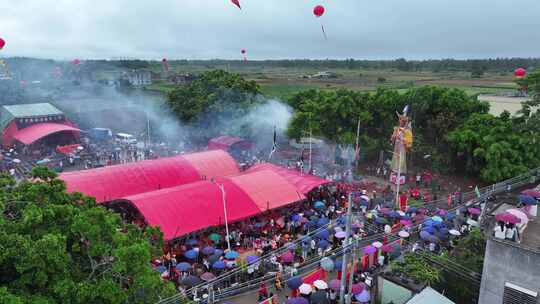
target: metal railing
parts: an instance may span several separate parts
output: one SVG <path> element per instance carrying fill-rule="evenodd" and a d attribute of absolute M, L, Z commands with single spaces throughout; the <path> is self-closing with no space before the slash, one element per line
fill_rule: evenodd
<path fill-rule="evenodd" d="M 475 190 L 463 193 L 463 200 L 460 204 L 449 209 L 449 211 L 454 211 L 465 206 L 469 206 L 474 205 L 486 200 L 490 196 L 495 195 L 509 191 L 513 189 L 537 182 L 540 178 L 540 167 L 509 179 L 479 189 L 480 196 L 478 196 Z M 316 255 L 303 263 L 298 268 L 298 274 L 304 274 L 317 268 L 320 262 L 323 257 L 339 257 L 346 251 L 353 247 L 370 245 L 373 242 L 383 240 L 385 233 L 376 233 L 363 239 L 353 241 L 346 246 L 341 246 L 327 253 L 323 256 Z M 275 274 L 269 273 L 260 277 L 247 281 L 231 285 L 225 288 L 219 288 L 214 291 L 213 300 L 215 301 L 246 293 L 252 290 L 262 282 L 270 282 L 275 279 Z M 183 294 L 178 294 L 168 298 L 160 300 L 157 304 L 173 304 L 185 302 L 187 298 L 191 298 L 195 290 L 212 286 L 226 285 L 224 282 L 234 276 L 244 272 L 246 268 L 238 267 L 219 276 L 214 280 L 197 285 L 189 289 Z M 284 246 L 268 253 L 261 257 L 256 263 L 262 263 L 274 255 L 278 255 L 287 251 L 288 247 Z M 438 199 L 421 205 L 429 209 L 443 206 L 447 206 L 447 198 Z M 312 236 L 324 229 L 329 229 L 334 227 L 338 224 L 334 221 L 311 232 L 306 236 Z M 387 237 L 389 241 L 399 239 L 395 235 L 391 235 Z M 414 232 L 423 222 L 423 221 L 412 227 Z M 288 273 L 282 276 L 283 281 L 290 277 Z M 302 242 L 302 238 L 290 243 L 298 244 Z M 250 265 L 246 263 L 246 267 Z"/>

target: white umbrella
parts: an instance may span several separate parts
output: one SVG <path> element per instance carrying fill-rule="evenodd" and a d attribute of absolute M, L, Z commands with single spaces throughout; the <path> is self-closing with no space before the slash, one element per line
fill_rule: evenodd
<path fill-rule="evenodd" d="M 17 159 L 13 159 L 12 162 L 14 163 L 18 163 L 16 164 L 21 163 L 21 160 Z"/>
<path fill-rule="evenodd" d="M 328 284 L 325 281 L 321 280 L 315 280 L 313 284 L 316 288 L 320 290 L 324 290 L 328 288 Z"/>
<path fill-rule="evenodd" d="M 474 227 L 478 227 L 479 226 L 477 221 L 470 219 L 469 219 L 465 222 L 469 225 Z"/>
<path fill-rule="evenodd" d="M 373 241 L 372 246 L 378 249 L 382 247 L 383 245 L 381 242 L 377 241 L 375 242 L 374 243 Z"/>
<path fill-rule="evenodd" d="M 519 224 L 523 225 L 527 224 L 529 220 L 527 214 L 522 211 L 518 209 L 510 209 L 505 212 L 507 212 L 514 215 L 520 219 L 521 221 L 521 223 Z"/>
<path fill-rule="evenodd" d="M 312 291 L 312 289 L 311 285 L 304 283 L 298 288 L 300 293 L 305 295 L 309 295 Z"/>
<path fill-rule="evenodd" d="M 78 145 L 77 150 L 82 151 L 80 150 L 84 150 L 84 147 L 83 146 L 79 146 Z"/>
<path fill-rule="evenodd" d="M 399 231 L 398 235 L 402 238 L 406 238 L 410 236 L 409 232 L 402 230 L 403 231 Z"/>
<path fill-rule="evenodd" d="M 458 230 L 452 229 L 450 231 L 449 229 L 449 234 L 453 235 L 454 236 L 460 236 L 461 234 Z"/>
<path fill-rule="evenodd" d="M 397 211 L 400 216 L 405 216 L 406 215 L 405 212 L 404 212 L 400 210 L 398 211 Z"/>

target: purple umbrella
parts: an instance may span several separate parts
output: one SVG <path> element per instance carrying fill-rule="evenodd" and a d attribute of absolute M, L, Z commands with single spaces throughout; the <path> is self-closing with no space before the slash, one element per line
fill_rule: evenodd
<path fill-rule="evenodd" d="M 182 262 L 176 265 L 176 269 L 179 271 L 186 271 L 190 269 L 191 267 L 190 263 Z"/>
<path fill-rule="evenodd" d="M 376 249 L 375 247 L 370 245 L 371 246 L 367 246 L 363 248 L 363 253 L 366 254 L 370 255 L 371 254 L 375 253 L 377 251 L 377 247 Z"/>
<path fill-rule="evenodd" d="M 202 248 L 202 253 L 205 255 L 210 255 L 214 254 L 215 250 L 215 248 L 210 246 L 209 246 Z"/>
<path fill-rule="evenodd" d="M 303 284 L 303 280 L 301 277 L 297 276 L 293 277 L 292 277 L 287 281 L 287 285 L 290 289 L 294 290 L 297 289 Z"/>
<path fill-rule="evenodd" d="M 339 290 L 340 288 L 340 280 L 338 279 L 334 279 L 330 281 L 329 286 L 332 290 Z"/>
<path fill-rule="evenodd" d="M 247 256 L 246 259 L 247 262 L 251 264 L 251 263 L 255 263 L 254 262 L 259 260 L 259 257 L 257 256 Z"/>
<path fill-rule="evenodd" d="M 468 210 L 467 208 L 468 212 L 474 215 L 479 215 L 481 212 L 481 210 L 477 208 L 468 208 Z"/>
<path fill-rule="evenodd" d="M 538 203 L 535 198 L 529 195 L 519 195 L 519 200 L 522 204 L 529 205 L 536 205 Z"/>
<path fill-rule="evenodd" d="M 428 240 L 428 239 L 431 235 L 430 233 L 424 230 L 423 229 L 420 233 L 420 238 L 423 240 Z"/>
<path fill-rule="evenodd" d="M 540 191 L 534 190 L 536 189 L 529 189 L 521 192 L 521 194 L 530 196 L 534 198 L 540 198 Z"/>
<path fill-rule="evenodd" d="M 213 269 L 217 269 L 220 270 L 225 268 L 226 266 L 225 262 L 221 261 L 217 261 L 213 263 L 212 266 Z"/>
<path fill-rule="evenodd" d="M 205 272 L 207 273 L 202 274 L 200 278 L 204 281 L 208 282 L 211 281 L 216 278 L 215 275 L 209 272 Z"/>
<path fill-rule="evenodd" d="M 521 222 L 521 219 L 516 216 L 512 214 L 507 212 L 504 212 L 496 215 L 496 220 L 508 223 L 516 224 Z"/>
<path fill-rule="evenodd" d="M 412 221 L 408 220 L 406 220 L 402 219 L 401 221 L 400 219 L 400 224 L 407 226 L 412 226 Z"/>
<path fill-rule="evenodd" d="M 280 259 L 285 263 L 289 263 L 293 262 L 294 258 L 294 256 L 292 252 L 288 251 L 280 256 Z"/>
<path fill-rule="evenodd" d="M 362 303 L 366 303 L 370 301 L 371 299 L 370 292 L 367 290 L 363 290 L 362 292 L 356 295 L 355 294 L 355 298 L 358 302 Z"/>
<path fill-rule="evenodd" d="M 344 231 L 339 231 L 335 233 L 335 237 L 339 239 L 345 238 L 346 236 L 346 232 Z"/>

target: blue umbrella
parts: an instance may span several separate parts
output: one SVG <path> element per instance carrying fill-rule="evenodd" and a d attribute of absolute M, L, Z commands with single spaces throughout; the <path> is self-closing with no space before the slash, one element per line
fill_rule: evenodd
<path fill-rule="evenodd" d="M 534 197 L 527 195 L 519 195 L 519 200 L 522 204 L 529 205 L 534 205 L 538 204 L 538 202 Z"/>
<path fill-rule="evenodd" d="M 334 263 L 334 269 L 336 269 L 340 271 L 341 271 L 342 265 L 343 263 L 341 259 L 337 260 Z"/>
<path fill-rule="evenodd" d="M 198 252 L 194 250 L 190 250 L 186 252 L 185 251 L 184 255 L 186 258 L 191 259 L 196 259 L 198 255 Z"/>
<path fill-rule="evenodd" d="M 295 214 L 291 217 L 292 221 L 298 222 L 299 220 L 300 222 L 301 216 L 299 214 Z"/>
<path fill-rule="evenodd" d="M 320 248 L 325 249 L 329 246 L 329 242 L 327 240 L 323 239 L 319 241 L 318 246 Z"/>
<path fill-rule="evenodd" d="M 370 293 L 368 290 L 364 289 L 362 292 L 356 295 L 355 294 L 355 298 L 358 302 L 362 303 L 366 303 L 370 301 L 371 299 Z"/>
<path fill-rule="evenodd" d="M 202 248 L 202 253 L 206 255 L 210 255 L 214 254 L 215 250 L 215 248 L 210 246 L 209 246 Z"/>
<path fill-rule="evenodd" d="M 296 243 L 288 242 L 290 243 L 286 243 L 285 246 L 287 249 L 292 250 L 296 250 L 297 246 L 297 244 Z"/>
<path fill-rule="evenodd" d="M 222 255 L 224 253 L 223 250 L 219 249 L 215 249 L 214 254 L 215 255 Z"/>
<path fill-rule="evenodd" d="M 346 218 L 345 216 L 341 216 L 337 219 L 337 223 L 340 225 L 345 225 L 346 223 Z"/>
<path fill-rule="evenodd" d="M 428 232 L 424 230 L 423 229 L 420 233 L 420 238 L 423 240 L 428 240 L 430 238 L 431 234 Z"/>
<path fill-rule="evenodd" d="M 246 259 L 247 262 L 250 263 L 250 264 L 255 262 L 259 260 L 260 258 L 257 256 L 247 256 Z"/>
<path fill-rule="evenodd" d="M 167 270 L 168 269 L 164 266 L 159 266 L 154 269 L 160 273 L 160 274 L 166 272 Z"/>
<path fill-rule="evenodd" d="M 196 239 L 190 239 L 186 241 L 186 244 L 190 246 L 194 246 L 198 244 L 199 241 Z"/>
<path fill-rule="evenodd" d="M 315 234 L 315 236 L 316 238 L 321 239 L 328 239 L 329 235 L 330 235 L 328 230 L 327 229 L 323 229 L 319 231 Z"/>
<path fill-rule="evenodd" d="M 220 270 L 225 268 L 226 266 L 225 262 L 221 261 L 217 261 L 213 263 L 212 266 L 213 269 L 217 269 Z"/>
<path fill-rule="evenodd" d="M 176 265 L 176 269 L 179 271 L 186 271 L 190 269 L 191 267 L 190 263 L 182 262 Z"/>
<path fill-rule="evenodd" d="M 448 213 L 445 215 L 445 219 L 449 221 L 455 220 L 453 219 L 457 216 L 453 213 Z"/>
<path fill-rule="evenodd" d="M 400 215 L 397 211 L 391 211 L 388 215 L 393 218 L 397 218 L 401 216 Z"/>
<path fill-rule="evenodd" d="M 299 237 L 299 239 L 304 243 L 310 242 L 311 241 L 311 237 L 307 235 L 304 236 Z"/>
<path fill-rule="evenodd" d="M 298 276 L 293 276 L 295 277 L 291 277 L 287 282 L 287 286 L 291 289 L 297 289 L 303 284 L 303 280 L 302 278 Z"/>
<path fill-rule="evenodd" d="M 422 231 L 425 231 L 429 233 L 429 234 L 433 234 L 437 231 L 436 230 L 435 228 L 431 226 L 426 226 L 428 227 L 424 227 L 423 226 Z"/>
<path fill-rule="evenodd" d="M 320 218 L 317 223 L 317 225 L 321 227 L 326 225 L 331 221 L 327 218 L 323 217 L 324 218 Z"/>
<path fill-rule="evenodd" d="M 412 206 L 414 207 L 409 207 L 406 212 L 407 213 L 416 213 L 417 211 L 417 207 L 416 207 Z"/>
<path fill-rule="evenodd" d="M 322 209 L 326 207 L 324 203 L 325 202 L 320 201 L 318 201 L 314 203 L 314 208 L 318 209 Z"/>
<path fill-rule="evenodd" d="M 383 225 L 386 224 L 388 224 L 388 220 L 384 219 L 386 218 L 381 217 L 377 217 L 375 220 L 375 223 Z"/>
<path fill-rule="evenodd" d="M 212 263 L 216 261 L 220 260 L 221 256 L 222 255 L 215 254 L 210 256 L 206 259 L 211 263 Z"/>
<path fill-rule="evenodd" d="M 439 216 L 433 216 L 432 219 L 433 221 L 437 223 L 437 222 L 439 223 L 443 221 L 443 219 Z"/>
<path fill-rule="evenodd" d="M 225 254 L 225 258 L 231 260 L 229 259 L 234 259 L 238 257 L 239 255 L 239 253 L 235 251 L 230 251 Z"/>

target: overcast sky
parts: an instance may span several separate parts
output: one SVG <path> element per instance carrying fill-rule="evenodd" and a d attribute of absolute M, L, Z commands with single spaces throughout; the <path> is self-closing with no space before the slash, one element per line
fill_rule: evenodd
<path fill-rule="evenodd" d="M 239 0 L 244 8 L 240 11 L 228 0 L 0 0 L 0 35 L 7 43 L 0 56 L 30 56 L 60 59 L 72 59 L 133 57 L 149 59 L 209 59 L 214 58 L 241 59 L 240 50 L 246 48 L 250 59 L 303 58 L 332 58 L 383 59 L 403 57 L 410 59 L 443 58 L 540 57 L 540 0 L 273 0 Z M 312 9 L 317 3 L 327 7 L 324 16 L 318 19 L 313 16 Z M 326 29 L 328 40 L 324 39 L 321 29 L 321 22 Z"/>

